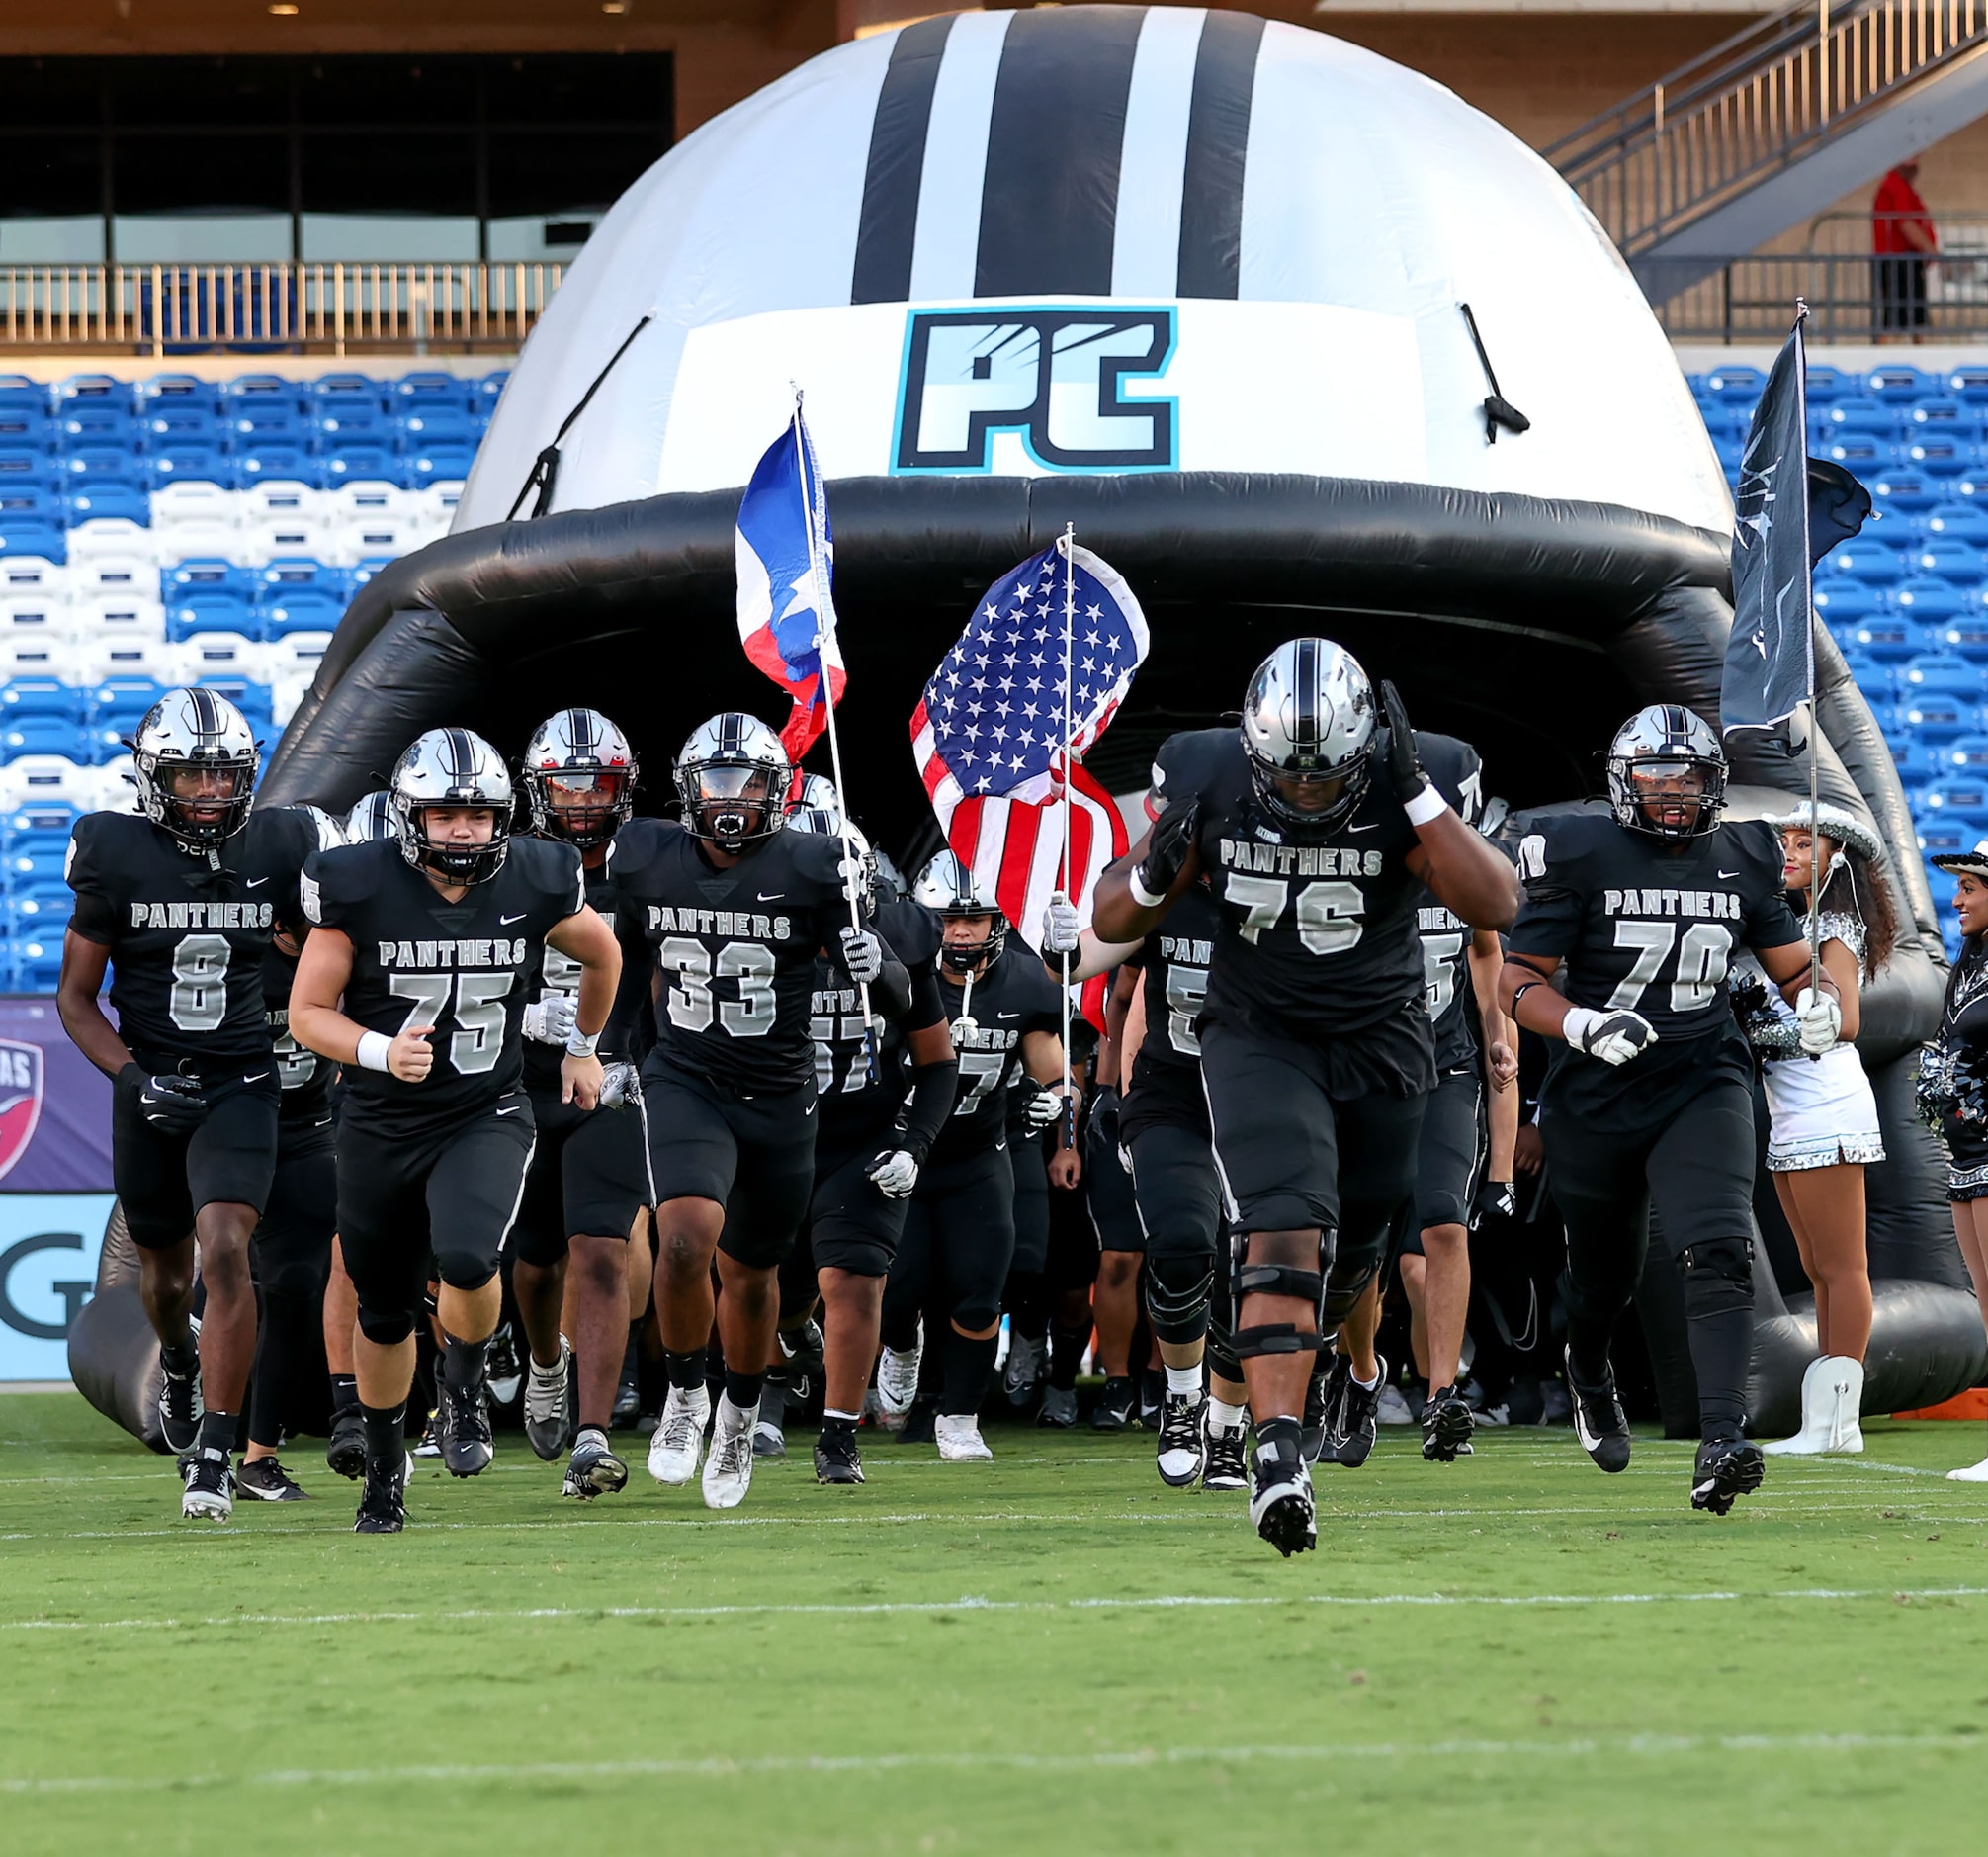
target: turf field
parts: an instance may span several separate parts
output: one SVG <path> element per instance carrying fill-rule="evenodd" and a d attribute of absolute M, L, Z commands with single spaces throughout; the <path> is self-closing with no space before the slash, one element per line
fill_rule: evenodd
<path fill-rule="evenodd" d="M 1864 1459 L 1774 1466 L 1766 1491 L 1721 1523 L 1686 1510 L 1685 1447 L 1641 1439 L 1629 1473 L 1604 1481 L 1562 1430 L 1492 1433 L 1457 1466 L 1423 1465 L 1411 1434 L 1387 1432 L 1365 1470 L 1321 1475 L 1321 1552 L 1283 1563 L 1248 1532 L 1240 1500 L 1163 1491 L 1145 1440 L 996 1431 L 994 1466 L 941 1465 L 928 1449 L 872 1445 L 865 1489 L 818 1490 L 799 1459 L 761 1468 L 746 1509 L 722 1519 L 639 1474 L 627 1495 L 580 1510 L 514 1438 L 475 1484 L 420 1469 L 402 1538 L 353 1537 L 351 1488 L 299 1455 L 313 1505 L 241 1507 L 225 1531 L 179 1522 L 172 1471 L 67 1395 L 0 1398 L 0 1851 L 501 1852 L 1300 1852 L 1309 1850 L 1946 1852 L 1972 1841 L 1988 1753 L 1988 1492 L 1937 1478 L 1982 1445 L 1972 1425 L 1874 1426 Z"/>

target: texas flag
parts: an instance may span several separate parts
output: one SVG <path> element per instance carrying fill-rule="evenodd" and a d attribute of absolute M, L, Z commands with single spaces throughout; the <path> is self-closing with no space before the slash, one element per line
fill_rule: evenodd
<path fill-rule="evenodd" d="M 831 589 L 832 544 L 821 477 L 798 398 L 789 426 L 760 459 L 741 502 L 735 528 L 736 607 L 739 636 L 748 659 L 790 694 L 793 707 L 780 739 L 796 765 L 826 726 L 827 708 L 843 696 L 847 676 L 839 654 Z"/>

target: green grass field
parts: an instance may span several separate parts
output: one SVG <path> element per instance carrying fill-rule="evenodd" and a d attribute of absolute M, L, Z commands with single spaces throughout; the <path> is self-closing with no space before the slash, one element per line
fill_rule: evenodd
<path fill-rule="evenodd" d="M 761 1469 L 745 1509 L 724 1518 L 647 1480 L 585 1510 L 558 1500 L 559 1475 L 505 1436 L 493 1470 L 469 1485 L 422 1467 L 399 1539 L 352 1536 L 352 1490 L 300 1452 L 311 1506 L 243 1506 L 225 1531 L 179 1522 L 172 1470 L 67 1395 L 0 1398 L 0 1851 L 506 1851 L 947 1852 L 1655 1851 L 1948 1852 L 1966 1844 L 1988 1767 L 1988 1493 L 1936 1474 L 1980 1453 L 1972 1425 L 1874 1426 L 1864 1459 L 1774 1466 L 1766 1490 L 1722 1523 L 1687 1511 L 1685 1447 L 1641 1439 L 1629 1473 L 1604 1481 L 1562 1430 L 1492 1433 L 1457 1466 L 1425 1466 L 1409 1434 L 1387 1434 L 1364 1471 L 1321 1474 L 1320 1552 L 1283 1563 L 1249 1533 L 1240 1500 L 1164 1491 L 1146 1440 L 997 1431 L 993 1466 L 941 1465 L 928 1448 L 870 1447 L 865 1489 L 818 1490 L 799 1459 Z"/>

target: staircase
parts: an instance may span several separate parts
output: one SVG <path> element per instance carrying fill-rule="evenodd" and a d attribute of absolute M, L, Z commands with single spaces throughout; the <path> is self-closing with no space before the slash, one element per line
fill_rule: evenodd
<path fill-rule="evenodd" d="M 1988 112 L 1988 0 L 1818 0 L 1758 21 L 1544 150 L 1620 249 L 1654 304 L 1675 295 Z"/>

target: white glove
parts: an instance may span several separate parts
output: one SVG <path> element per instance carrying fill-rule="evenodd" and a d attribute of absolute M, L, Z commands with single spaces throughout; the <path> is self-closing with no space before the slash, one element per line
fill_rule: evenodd
<path fill-rule="evenodd" d="M 1052 894 L 1042 918 L 1043 952 L 1060 955 L 1074 953 L 1079 950 L 1080 929 L 1078 912 L 1065 893 L 1058 891 Z"/>
<path fill-rule="evenodd" d="M 880 978 L 883 967 L 883 953 L 881 941 L 873 932 L 849 927 L 841 929 L 839 935 L 840 957 L 851 978 L 860 984 L 871 984 Z"/>
<path fill-rule="evenodd" d="M 1614 1067 L 1627 1062 L 1659 1040 L 1655 1028 L 1641 1016 L 1628 1010 L 1602 1010 L 1569 1007 L 1562 1029 L 1568 1044 Z"/>
<path fill-rule="evenodd" d="M 522 1031 L 525 1038 L 544 1043 L 563 1045 L 576 1026 L 577 995 L 556 991 L 546 993 L 539 1001 L 528 1004 L 523 1011 Z"/>
<path fill-rule="evenodd" d="M 885 1196 L 896 1199 L 908 1196 L 914 1189 L 919 1173 L 919 1162 L 908 1150 L 900 1149 L 879 1154 L 866 1171 L 868 1177 Z"/>
<path fill-rule="evenodd" d="M 621 1061 L 604 1066 L 597 1106 L 612 1109 L 624 1107 L 638 1101 L 641 1094 L 638 1068 L 632 1063 Z"/>
<path fill-rule="evenodd" d="M 1812 988 L 1804 987 L 1797 996 L 1795 1011 L 1802 1051 L 1811 1056 L 1820 1056 L 1835 1046 L 1840 1039 L 1842 1017 L 1838 1000 L 1827 994 L 1818 995 Z"/>
<path fill-rule="evenodd" d="M 1059 1085 L 1051 1089 L 1039 1088 L 1027 1104 L 1025 1109 L 1025 1124 L 1030 1133 L 1036 1133 L 1048 1128 L 1063 1115 L 1068 1099 Z"/>

